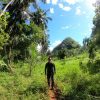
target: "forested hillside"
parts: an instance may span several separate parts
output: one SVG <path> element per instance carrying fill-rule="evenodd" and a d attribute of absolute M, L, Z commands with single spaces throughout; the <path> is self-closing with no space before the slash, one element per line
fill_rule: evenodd
<path fill-rule="evenodd" d="M 56 57 L 61 58 L 72 56 L 79 54 L 81 46 L 74 40 L 73 39 L 69 37 L 69 38 L 64 39 L 61 44 L 60 43 L 57 47 L 56 46 L 52 52 L 54 56 L 58 56 Z"/>

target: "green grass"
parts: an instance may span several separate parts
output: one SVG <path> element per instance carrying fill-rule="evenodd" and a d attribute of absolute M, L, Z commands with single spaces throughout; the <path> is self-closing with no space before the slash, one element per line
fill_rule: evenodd
<path fill-rule="evenodd" d="M 59 88 L 61 89 L 62 93 L 66 100 L 68 99 L 69 100 L 99 100 L 100 98 L 100 73 L 91 74 L 90 75 L 87 67 L 87 63 L 89 59 L 88 60 L 87 54 L 82 54 L 84 55 L 80 55 L 76 57 L 71 58 L 73 57 L 60 61 L 62 60 L 55 61 L 57 71 L 56 76 L 55 78 L 57 83 L 58 83 Z M 82 66 L 80 66 L 80 62 L 82 62 Z"/>
<path fill-rule="evenodd" d="M 88 56 L 85 52 L 84 54 L 79 55 L 79 56 L 67 58 L 63 60 L 54 60 L 54 62 L 56 66 L 55 82 L 62 93 L 62 95 L 65 99 L 66 100 L 99 100 L 100 98 L 100 73 L 90 74 L 87 68 Z M 48 94 L 47 93 L 48 89 L 46 79 L 44 73 L 44 67 L 46 62 L 37 62 L 37 64 L 33 69 L 32 74 L 33 75 L 29 76 L 29 64 L 27 63 L 20 62 L 16 64 L 14 64 L 13 69 L 13 73 L 5 72 L 0 72 L 0 96 L 1 100 L 49 100 Z M 82 66 L 80 66 L 80 62 L 82 62 Z M 97 53 L 97 54 L 99 58 L 99 53 Z"/>
<path fill-rule="evenodd" d="M 33 75 L 29 76 L 29 66 L 28 64 L 24 64 L 21 66 L 20 67 L 20 63 L 18 64 L 14 64 L 17 66 L 14 66 L 13 71 L 13 73 L 1 72 L 0 73 L 0 98 L 2 98 L 2 100 L 20 100 L 18 99 L 25 100 L 32 100 L 33 97 L 34 99 L 35 100 L 46 100 L 48 99 L 47 94 L 47 85 L 45 81 L 44 72 L 43 73 L 44 68 L 43 65 L 37 66 L 33 69 L 32 74 Z"/>

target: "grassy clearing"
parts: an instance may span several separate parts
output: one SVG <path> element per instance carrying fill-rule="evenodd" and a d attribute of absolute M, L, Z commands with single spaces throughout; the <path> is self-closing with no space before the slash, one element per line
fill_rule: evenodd
<path fill-rule="evenodd" d="M 89 59 L 88 60 L 87 54 L 83 54 L 76 57 L 72 57 L 62 60 L 54 60 L 54 62 L 56 66 L 56 70 L 55 81 L 58 87 L 62 92 L 63 98 L 66 100 L 66 99 L 71 100 L 100 100 L 100 73 L 90 74 L 87 68 L 87 63 Z M 27 63 L 19 62 L 18 64 L 14 64 L 13 71 L 14 69 L 14 73 L 2 72 L 0 72 L 0 98 L 3 100 L 42 100 L 49 100 L 48 97 L 47 91 L 48 89 L 44 73 L 44 68 L 45 62 L 38 63 L 33 69 L 32 74 L 33 75 L 29 76 L 29 64 Z M 79 65 L 82 64 L 81 66 Z M 98 53 L 97 55 L 99 55 Z"/>

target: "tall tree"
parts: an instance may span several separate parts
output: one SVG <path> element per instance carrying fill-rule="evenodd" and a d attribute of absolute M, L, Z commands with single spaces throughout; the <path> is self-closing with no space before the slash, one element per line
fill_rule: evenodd
<path fill-rule="evenodd" d="M 94 59 L 95 57 L 95 52 L 96 48 L 100 47 L 100 1 L 98 0 L 96 0 L 96 3 L 94 4 L 95 8 L 95 15 L 93 20 L 93 24 L 94 26 L 93 27 L 91 36 L 88 42 L 89 54 L 89 58 L 90 58 Z"/>
<path fill-rule="evenodd" d="M 32 42 L 41 42 L 42 44 L 42 40 L 46 37 L 45 30 L 45 28 L 47 24 L 47 18 L 46 20 L 43 16 L 45 15 L 46 17 L 46 11 L 44 14 L 44 12 L 42 13 L 43 15 L 39 17 L 38 18 L 36 17 L 40 14 L 41 15 L 40 10 L 41 12 L 43 11 L 39 8 L 36 0 L 13 0 L 13 1 L 11 0 L 12 2 L 7 3 L 9 4 L 4 4 L 3 10 L 1 17 L 5 12 L 5 11 L 9 12 L 10 17 L 7 19 L 8 23 L 6 27 L 5 32 L 9 34 L 9 38 L 8 43 L 5 47 L 6 48 L 6 52 L 8 52 L 7 55 L 8 54 L 7 58 L 8 60 L 8 64 L 11 65 L 11 61 L 14 57 L 14 55 L 18 56 L 16 54 L 20 55 L 22 57 L 29 53 L 27 53 L 27 49 Z M 29 3 L 32 3 L 34 8 L 37 9 L 33 14 L 33 16 L 29 16 L 31 15 L 27 13 L 27 8 L 29 7 Z M 28 20 L 30 20 L 30 24 L 28 26 L 26 22 L 27 17 L 32 17 Z M 38 23 L 35 21 L 39 18 L 40 19 Z M 8 0 L 6 0 L 8 1 L 10 1 Z M 43 1 L 45 0 L 41 0 Z M 38 13 L 36 12 L 38 12 L 40 13 Z M 23 17 L 24 16 L 26 17 Z M 4 55 L 5 53 L 4 54 L 3 52 Z"/>
<path fill-rule="evenodd" d="M 46 33 L 48 20 L 53 20 L 51 18 L 46 16 L 48 11 L 49 10 L 45 11 L 41 9 L 39 7 L 36 12 L 32 14 L 32 19 L 36 25 L 37 25 L 42 28 L 43 31 L 44 29 L 44 34 L 42 39 L 41 42 L 42 47 L 41 52 L 42 53 L 44 54 L 47 50 L 48 48 L 49 43 L 48 39 L 49 37 Z"/>
<path fill-rule="evenodd" d="M 93 21 L 94 26 L 92 32 L 91 38 L 93 39 L 95 44 L 98 46 L 100 46 L 100 1 L 98 0 L 97 0 L 95 4 L 95 15 Z"/>

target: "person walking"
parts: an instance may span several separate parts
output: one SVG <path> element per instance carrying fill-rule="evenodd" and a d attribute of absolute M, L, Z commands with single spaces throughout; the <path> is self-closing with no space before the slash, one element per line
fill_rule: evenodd
<path fill-rule="evenodd" d="M 52 90 L 54 86 L 54 75 L 56 72 L 55 65 L 52 61 L 51 56 L 50 58 L 49 56 L 48 61 L 45 65 L 45 75 L 47 76 L 47 80 L 49 88 Z"/>

